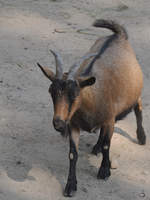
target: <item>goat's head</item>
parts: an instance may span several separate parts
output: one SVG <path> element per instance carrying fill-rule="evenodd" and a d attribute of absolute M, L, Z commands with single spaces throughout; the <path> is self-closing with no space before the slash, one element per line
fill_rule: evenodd
<path fill-rule="evenodd" d="M 78 69 L 85 59 L 87 59 L 96 55 L 96 53 L 85 56 L 78 62 L 71 67 L 68 73 L 63 73 L 62 64 L 62 60 L 59 54 L 51 50 L 51 53 L 54 55 L 56 63 L 56 74 L 53 73 L 49 68 L 45 67 L 42 67 L 38 62 L 37 64 L 40 68 L 44 74 L 52 83 L 49 89 L 49 93 L 51 94 L 54 106 L 54 111 L 53 124 L 55 129 L 60 132 L 63 136 L 67 136 L 67 128 L 69 124 L 72 117 L 77 110 L 80 106 L 81 102 L 81 98 L 80 93 L 83 88 L 87 86 L 93 85 L 95 82 L 95 77 L 87 75 L 81 76 L 76 76 Z"/>

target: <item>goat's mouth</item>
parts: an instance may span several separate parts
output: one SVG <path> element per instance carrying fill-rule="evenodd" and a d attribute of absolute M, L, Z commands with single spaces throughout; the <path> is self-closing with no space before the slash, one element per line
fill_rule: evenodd
<path fill-rule="evenodd" d="M 67 128 L 58 128 L 54 127 L 56 131 L 61 133 L 65 132 L 65 129 Z"/>

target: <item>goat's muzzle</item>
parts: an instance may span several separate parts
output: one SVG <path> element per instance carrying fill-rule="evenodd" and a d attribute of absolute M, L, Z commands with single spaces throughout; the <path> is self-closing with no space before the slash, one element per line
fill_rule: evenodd
<path fill-rule="evenodd" d="M 60 132 L 63 137 L 67 137 L 68 133 L 67 123 L 59 118 L 60 117 L 57 117 L 53 119 L 53 124 L 56 131 Z"/>

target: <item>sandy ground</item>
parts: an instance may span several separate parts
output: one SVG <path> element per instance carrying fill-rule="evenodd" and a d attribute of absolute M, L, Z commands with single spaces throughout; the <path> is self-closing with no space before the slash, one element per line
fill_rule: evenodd
<path fill-rule="evenodd" d="M 112 141 L 111 156 L 114 162 L 118 167 L 112 171 L 112 175 L 108 181 L 97 180 L 96 177 L 101 160 L 101 154 L 97 157 L 90 154 L 91 150 L 97 139 L 98 134 L 81 133 L 79 158 L 77 171 L 78 183 L 78 191 L 76 195 L 73 199 L 84 200 L 99 200 L 97 199 L 106 200 L 150 200 L 150 135 L 149 131 L 150 127 L 150 89 L 150 62 L 149 58 L 150 52 L 150 0 L 144 0 L 77 0 L 1 0 L 0 3 L 0 200 L 64 200 L 62 193 L 66 183 L 68 172 L 68 142 L 63 139 L 54 129 L 52 125 L 53 109 L 52 102 L 48 92 L 49 83 L 34 63 L 39 62 L 49 66 L 54 70 L 54 60 L 52 56 L 49 52 L 50 48 L 59 51 L 63 57 L 65 71 L 69 68 L 77 58 L 83 55 L 93 43 L 98 36 L 109 34 L 109 31 L 105 30 L 95 29 L 91 25 L 95 18 L 109 18 L 114 19 L 125 25 L 128 30 L 131 43 L 134 48 L 144 73 L 143 107 L 144 125 L 147 136 L 147 142 L 146 146 L 141 146 L 137 144 L 136 135 L 136 126 L 134 114 L 130 114 L 126 119 L 116 124 L 114 136 Z"/>

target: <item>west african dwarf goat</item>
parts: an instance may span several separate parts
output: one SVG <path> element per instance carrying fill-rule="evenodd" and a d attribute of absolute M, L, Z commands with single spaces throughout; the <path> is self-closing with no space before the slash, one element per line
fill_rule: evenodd
<path fill-rule="evenodd" d="M 100 128 L 100 134 L 97 142 L 91 153 L 96 154 L 101 151 L 103 156 L 102 162 L 97 177 L 99 179 L 104 179 L 110 176 L 110 165 L 109 154 L 110 144 L 114 129 L 114 125 L 116 121 L 121 119 L 124 117 L 133 109 L 136 115 L 137 127 L 137 136 L 139 144 L 144 145 L 146 141 L 146 138 L 142 124 L 142 117 L 141 92 L 143 85 L 143 79 L 141 70 L 134 53 L 128 41 L 128 36 L 126 30 L 120 25 L 112 21 L 102 20 L 96 20 L 94 24 L 95 27 L 101 27 L 110 29 L 115 34 L 98 39 L 90 49 L 89 52 L 70 68 L 69 72 L 63 74 L 62 61 L 58 53 L 51 51 L 55 58 L 56 62 L 56 75 L 48 67 L 43 67 L 38 63 L 38 65 L 46 77 L 51 80 L 52 83 L 49 89 L 50 94 L 51 94 L 54 106 L 54 115 L 53 122 L 54 128 L 64 136 L 69 136 L 70 146 L 70 150 L 69 154 L 70 164 L 68 179 L 63 195 L 71 197 L 77 189 L 76 168 L 76 164 L 78 157 L 78 149 L 80 130 L 84 130 L 90 132 L 92 132 Z"/>

